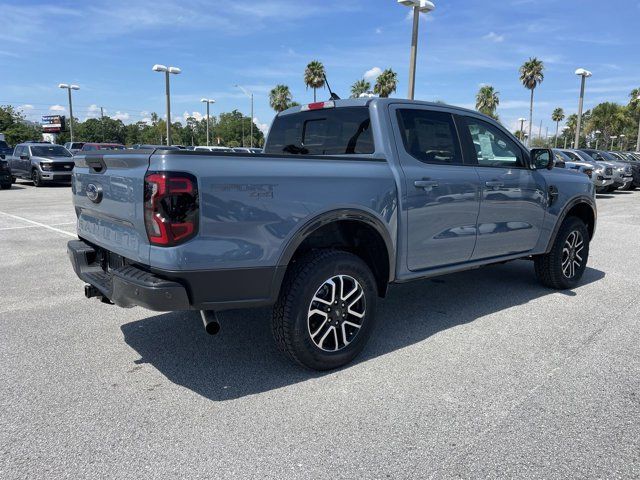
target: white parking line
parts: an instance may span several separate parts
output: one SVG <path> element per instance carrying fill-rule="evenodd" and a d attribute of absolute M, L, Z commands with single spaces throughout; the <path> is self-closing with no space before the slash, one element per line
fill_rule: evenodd
<path fill-rule="evenodd" d="M 48 229 L 74 238 L 78 237 L 77 235 L 54 227 L 49 225 L 44 224 L 15 215 L 6 213 L 0 211 L 0 214 L 4 215 L 8 217 L 23 221 L 32 224 L 32 225 Z"/>
<path fill-rule="evenodd" d="M 40 225 L 25 225 L 27 226 L 6 227 L 0 228 L 0 231 L 13 230 L 23 229 L 36 228 L 41 228 Z M 51 225 L 50 226 L 52 227 L 77 224 L 75 223 L 77 222 L 67 222 L 63 223 L 59 223 Z"/>

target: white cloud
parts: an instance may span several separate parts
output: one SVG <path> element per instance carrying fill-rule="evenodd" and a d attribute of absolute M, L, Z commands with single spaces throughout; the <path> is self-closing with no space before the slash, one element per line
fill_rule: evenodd
<path fill-rule="evenodd" d="M 192 117 L 196 119 L 196 121 L 199 121 L 206 118 L 203 114 L 197 111 L 190 112 L 186 111 L 183 114 L 182 119 L 186 125 L 186 123 L 188 118 Z M 211 111 L 210 114 L 211 116 Z"/>
<path fill-rule="evenodd" d="M 382 34 L 383 30 L 382 32 L 382 28 L 376 28 L 375 31 L 376 34 Z"/>
<path fill-rule="evenodd" d="M 504 35 L 500 35 L 492 31 L 487 34 L 488 35 L 483 36 L 483 39 L 497 43 L 503 42 L 504 40 Z"/>
<path fill-rule="evenodd" d="M 66 110 L 66 108 L 64 106 L 55 104 L 49 107 L 50 112 L 51 111 L 58 112 L 65 112 Z"/>
<path fill-rule="evenodd" d="M 100 107 L 95 104 L 93 104 L 89 106 L 87 110 L 86 119 L 93 118 L 100 118 Z M 104 111 L 105 115 L 106 115 L 106 110 Z"/>
<path fill-rule="evenodd" d="M 269 128 L 270 125 L 266 123 L 260 123 L 258 117 L 254 117 L 253 120 L 256 125 L 259 129 L 265 135 L 267 135 Z"/>
<path fill-rule="evenodd" d="M 130 117 L 129 113 L 119 111 L 116 111 L 116 113 L 110 117 L 116 120 L 120 120 L 124 122 L 125 121 L 129 119 Z"/>
<path fill-rule="evenodd" d="M 375 83 L 375 82 L 380 74 L 382 73 L 382 69 L 379 67 L 374 67 L 369 70 L 367 70 L 364 74 L 364 79 L 370 82 L 371 83 Z"/>
<path fill-rule="evenodd" d="M 34 106 L 30 104 L 26 104 L 16 107 L 20 110 L 24 111 L 29 110 L 33 110 L 34 108 Z"/>

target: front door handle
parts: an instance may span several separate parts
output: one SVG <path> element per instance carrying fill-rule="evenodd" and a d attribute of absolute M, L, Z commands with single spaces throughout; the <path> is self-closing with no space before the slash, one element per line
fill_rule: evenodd
<path fill-rule="evenodd" d="M 426 180 L 418 180 L 414 181 L 414 186 L 417 188 L 421 188 L 425 190 L 426 191 L 430 191 L 434 188 L 438 187 L 438 182 L 436 181 L 428 180 L 424 179 Z"/>
<path fill-rule="evenodd" d="M 485 181 L 485 186 L 490 188 L 496 190 L 502 187 L 504 187 L 504 182 L 498 181 L 487 181 L 486 183 Z"/>

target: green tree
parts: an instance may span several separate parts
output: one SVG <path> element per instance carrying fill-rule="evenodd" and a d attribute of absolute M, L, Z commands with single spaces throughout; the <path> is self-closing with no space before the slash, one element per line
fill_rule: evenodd
<path fill-rule="evenodd" d="M 390 68 L 383 71 L 378 77 L 376 83 L 374 87 L 374 93 L 378 94 L 381 98 L 386 98 L 396 91 L 398 82 L 397 78 L 397 74 Z"/>
<path fill-rule="evenodd" d="M 271 90 L 269 94 L 269 98 L 270 106 L 277 112 L 281 112 L 289 108 L 292 101 L 291 93 L 288 86 L 281 84 L 279 84 Z"/>
<path fill-rule="evenodd" d="M 314 95 L 314 102 L 316 102 L 316 89 L 325 87 L 325 69 L 322 63 L 318 61 L 314 60 L 309 63 L 306 68 L 304 74 L 304 82 L 307 88 L 312 88 Z"/>
<path fill-rule="evenodd" d="M 499 104 L 499 92 L 495 91 L 494 87 L 490 85 L 482 85 L 480 88 L 476 96 L 476 110 L 497 120 L 496 110 Z"/>
<path fill-rule="evenodd" d="M 369 92 L 371 89 L 371 83 L 364 79 L 362 79 L 355 82 L 351 87 L 351 98 L 359 98 L 363 94 Z"/>
<path fill-rule="evenodd" d="M 563 119 L 564 121 L 565 116 L 564 112 L 562 108 L 556 108 L 553 112 L 551 117 L 552 121 L 556 122 L 555 146 L 557 149 L 558 138 L 559 128 L 559 124 Z"/>
<path fill-rule="evenodd" d="M 0 132 L 4 133 L 6 140 L 9 145 L 15 145 L 27 140 L 37 140 L 41 139 L 41 130 L 40 126 L 27 121 L 22 113 L 15 110 L 13 106 L 8 105 L 0 106 Z"/>
<path fill-rule="evenodd" d="M 531 140 L 532 131 L 533 115 L 534 91 L 537 86 L 544 81 L 544 66 L 543 62 L 535 57 L 531 58 L 522 65 L 519 70 L 520 76 L 519 78 L 524 87 L 530 90 L 530 101 L 529 124 L 529 139 Z"/>

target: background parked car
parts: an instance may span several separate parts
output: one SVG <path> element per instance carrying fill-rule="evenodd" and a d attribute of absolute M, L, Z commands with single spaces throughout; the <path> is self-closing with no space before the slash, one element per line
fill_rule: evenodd
<path fill-rule="evenodd" d="M 72 154 L 74 154 L 80 151 L 81 151 L 82 147 L 84 146 L 85 142 L 68 142 L 64 144 L 64 147 L 68 149 Z"/>
<path fill-rule="evenodd" d="M 632 155 L 628 154 L 625 152 L 607 152 L 622 162 L 628 164 L 631 168 L 633 180 L 629 185 L 627 189 L 632 190 L 640 186 L 640 162 Z"/>
<path fill-rule="evenodd" d="M 33 142 L 19 144 L 15 147 L 13 155 L 9 157 L 9 162 L 12 173 L 14 177 L 23 179 L 32 180 L 36 187 L 42 186 L 46 183 L 60 182 L 65 183 L 70 183 L 74 166 L 73 156 L 71 152 L 62 146 L 44 142 L 39 143 Z"/>
<path fill-rule="evenodd" d="M 131 149 L 155 149 L 175 150 L 179 150 L 181 149 L 177 146 L 158 145 L 150 144 L 135 144 L 131 146 Z"/>
<path fill-rule="evenodd" d="M 233 149 L 229 148 L 230 147 L 216 146 L 196 146 L 193 151 L 199 151 L 220 152 L 233 152 Z"/>
<path fill-rule="evenodd" d="M 631 184 L 633 180 L 632 170 L 630 165 L 619 160 L 612 156 L 606 151 L 591 149 L 580 149 L 580 151 L 588 155 L 597 162 L 608 163 L 612 165 L 614 169 L 614 184 L 608 187 L 608 191 L 614 191 L 615 189 L 628 190 L 632 188 Z"/>
<path fill-rule="evenodd" d="M 5 154 L 0 154 L 0 189 L 10 189 L 14 180 L 9 162 L 6 158 Z"/>
<path fill-rule="evenodd" d="M 85 143 L 81 150 L 82 152 L 100 150 L 125 150 L 126 148 L 124 145 L 115 143 Z"/>
<path fill-rule="evenodd" d="M 559 149 L 552 149 L 555 156 L 555 166 L 559 168 L 566 168 L 587 175 L 592 181 L 598 193 L 604 192 L 608 187 L 614 183 L 612 169 L 609 165 L 608 169 L 609 173 L 606 173 L 607 167 L 594 161 L 588 161 L 580 159 L 577 160 L 566 153 Z"/>
<path fill-rule="evenodd" d="M 246 153 L 255 154 L 262 153 L 262 149 L 260 148 L 246 147 L 234 147 L 232 150 L 237 153 Z"/>
<path fill-rule="evenodd" d="M 11 155 L 13 152 L 13 148 L 9 146 L 5 140 L 0 140 L 0 155 Z"/>

